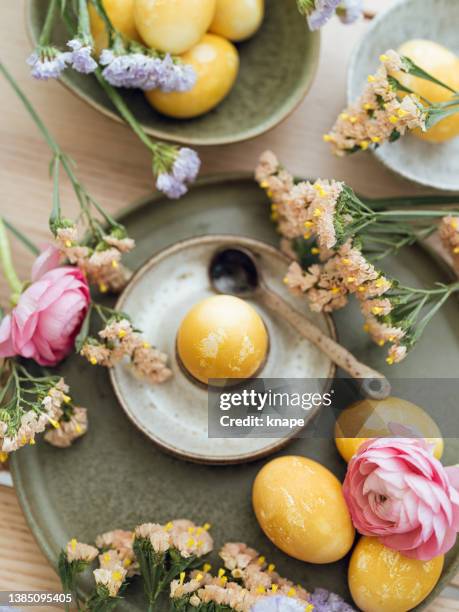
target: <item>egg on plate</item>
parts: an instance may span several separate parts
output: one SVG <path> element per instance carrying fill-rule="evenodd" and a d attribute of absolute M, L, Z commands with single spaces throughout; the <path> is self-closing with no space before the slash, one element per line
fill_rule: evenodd
<path fill-rule="evenodd" d="M 181 323 L 177 336 L 177 351 L 183 367 L 195 378 L 206 385 L 210 379 L 229 378 L 249 378 L 259 370 L 266 358 L 268 347 L 268 333 L 261 317 L 252 305 L 236 297 L 224 295 L 208 297 L 192 307 Z"/>
<path fill-rule="evenodd" d="M 137 28 L 142 38 L 149 47 L 176 55 L 184 53 L 197 44 L 208 29 L 214 17 L 216 6 L 216 0 L 135 0 L 134 11 L 134 16 Z"/>
<path fill-rule="evenodd" d="M 215 14 L 209 30 L 234 42 L 238 42 L 247 39 L 254 35 L 261 25 L 264 15 L 264 0 L 217 0 Z"/>
<path fill-rule="evenodd" d="M 135 0 L 102 0 L 103 7 L 114 28 L 129 39 L 139 42 L 141 40 L 137 30 L 134 18 L 134 4 Z M 105 24 L 91 1 L 88 6 L 90 19 L 91 33 L 94 39 L 94 42 L 96 54 L 100 54 L 100 52 L 108 46 L 108 37 Z"/>
<path fill-rule="evenodd" d="M 440 430 L 428 413 L 418 406 L 404 399 L 395 397 L 389 397 L 383 400 L 375 400 L 367 399 L 356 402 L 341 412 L 335 424 L 335 441 L 338 451 L 347 463 L 357 451 L 361 444 L 371 438 L 388 437 L 399 435 L 404 428 L 409 436 L 423 436 L 429 444 L 433 445 L 433 451 L 436 458 L 440 459 L 443 453 L 444 443 Z"/>
<path fill-rule="evenodd" d="M 405 557 L 400 553 L 381 544 L 377 538 L 364 536 L 360 538 L 352 554 L 349 566 L 348 577 L 349 587 L 353 600 L 362 612 L 406 612 L 418 606 L 429 594 L 438 582 L 443 568 L 444 556 L 439 556 L 429 561 L 421 561 Z"/>
<path fill-rule="evenodd" d="M 270 461 L 259 472 L 254 482 L 252 496 L 254 511 L 261 528 L 269 539 L 286 554 L 303 561 L 320 564 L 332 563 L 340 559 L 348 553 L 354 541 L 354 530 L 346 503 L 342 491 L 341 483 L 327 468 L 309 458 L 298 456 L 283 456 Z"/>
<path fill-rule="evenodd" d="M 232 88 L 237 76 L 239 67 L 239 58 L 237 50 L 231 42 L 219 36 L 212 34 L 205 34 L 199 43 L 181 56 L 181 60 L 194 68 L 197 80 L 193 88 L 184 92 L 163 92 L 158 89 L 146 92 L 147 99 L 154 108 L 165 115 L 176 118 L 187 119 L 199 116 L 209 111 L 218 105 L 226 96 Z"/>

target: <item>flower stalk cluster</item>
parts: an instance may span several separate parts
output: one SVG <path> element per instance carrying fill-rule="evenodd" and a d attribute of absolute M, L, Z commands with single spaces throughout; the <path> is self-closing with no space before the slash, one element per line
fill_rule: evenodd
<path fill-rule="evenodd" d="M 103 50 L 97 62 L 94 56 L 94 48 L 89 19 L 87 0 L 77 0 L 77 4 L 62 2 L 60 16 L 72 36 L 67 45 L 70 51 L 61 51 L 51 43 L 54 24 L 59 14 L 59 0 L 50 0 L 46 17 L 36 49 L 28 59 L 34 77 L 43 80 L 58 78 L 68 66 L 84 74 L 93 74 L 121 116 L 146 147 L 152 156 L 152 168 L 157 188 L 171 198 L 179 198 L 187 192 L 188 185 L 196 179 L 200 166 L 200 160 L 196 153 L 190 149 L 154 140 L 148 136 L 116 88 L 135 88 L 146 90 L 158 88 L 165 92 L 186 91 L 192 88 L 196 81 L 196 75 L 192 67 L 182 63 L 180 59 L 145 47 L 139 43 L 128 39 L 114 28 L 100 0 L 91 0 L 103 20 L 108 34 L 109 48 Z M 69 168 L 64 157 L 55 151 L 56 166 L 62 165 L 68 175 Z M 2 71 L 19 94 L 18 87 L 2 67 Z M 33 117 L 42 130 L 43 126 Z M 30 111 L 28 100 L 26 105 Z"/>
<path fill-rule="evenodd" d="M 265 557 L 243 543 L 226 543 L 219 553 L 224 563 L 224 567 L 219 569 L 214 577 L 210 572 L 210 566 L 206 565 L 200 570 L 193 570 L 185 582 L 184 575 L 170 584 L 170 595 L 173 611 L 184 612 L 195 609 L 205 612 L 224 612 L 232 610 L 239 612 L 271 612 L 275 610 L 283 610 L 291 612 L 305 612 L 335 610 L 339 612 L 352 612 L 352 608 L 336 595 L 320 589 L 311 594 L 300 585 L 296 585 L 291 581 L 280 576 L 275 570 L 274 564 L 267 563 Z M 328 607 L 324 605 L 328 601 Z M 332 601 L 335 607 L 331 607 Z"/>
<path fill-rule="evenodd" d="M 432 289 L 416 289 L 402 286 L 396 279 L 389 279 L 374 264 L 404 246 L 425 238 L 438 229 L 438 223 L 433 220 L 444 217 L 439 231 L 444 240 L 454 251 L 456 243 L 456 225 L 459 221 L 459 214 L 438 210 L 395 210 L 390 206 L 374 210 L 360 200 L 348 186 L 337 181 L 295 182 L 293 178 L 279 163 L 273 153 L 267 152 L 262 156 L 256 171 L 256 179 L 272 200 L 272 216 L 283 239 L 283 249 L 294 259 L 283 281 L 294 293 L 306 295 L 312 310 L 320 312 L 330 312 L 346 306 L 350 295 L 356 296 L 365 319 L 365 329 L 379 346 L 391 343 L 387 357 L 388 364 L 399 363 L 419 339 L 430 320 L 450 296 L 459 290 L 459 284 L 439 285 Z M 305 246 L 314 240 L 310 254 L 318 256 L 320 261 L 312 264 L 304 257 Z"/>
<path fill-rule="evenodd" d="M 125 358 L 129 359 L 133 373 L 141 379 L 156 384 L 164 382 L 172 376 L 172 372 L 166 365 L 168 359 L 166 355 L 150 345 L 133 326 L 125 314 L 99 305 L 94 305 L 87 318 L 77 341 L 77 348 L 82 356 L 86 358 L 92 365 L 100 365 L 111 369 Z M 98 333 L 98 337 L 86 335 L 90 327 L 90 317 L 94 311 L 106 325 Z"/>
<path fill-rule="evenodd" d="M 408 58 L 400 55 L 395 50 L 389 50 L 380 56 L 380 64 L 376 72 L 368 76 L 366 85 L 361 96 L 340 114 L 332 130 L 324 136 L 324 141 L 331 145 L 333 153 L 339 156 L 371 148 L 376 148 L 387 142 L 394 142 L 410 131 L 417 128 L 425 131 L 447 116 L 459 112 L 459 93 L 423 70 Z M 449 101 L 438 103 L 433 103 L 419 96 L 400 82 L 396 75 L 409 74 L 435 83 L 453 94 Z"/>
<path fill-rule="evenodd" d="M 80 543 L 73 538 L 61 552 L 59 563 L 59 572 L 65 592 L 72 593 L 78 603 L 78 609 L 87 612 L 103 612 L 113 609 L 134 576 L 140 576 L 143 581 L 149 611 L 157 608 L 159 595 L 168 591 L 171 608 L 173 612 L 190 612 L 195 609 L 201 612 L 313 612 L 353 612 L 353 608 L 342 600 L 339 596 L 324 589 L 317 589 L 312 593 L 277 574 L 274 564 L 266 562 L 265 557 L 243 543 L 226 543 L 219 552 L 224 565 L 218 569 L 216 576 L 211 574 L 212 566 L 202 559 L 213 549 L 213 540 L 209 534 L 210 524 L 199 526 L 190 520 L 172 520 L 164 525 L 153 523 L 145 523 L 135 528 L 133 532 L 119 529 L 102 534 L 95 539 L 96 547 Z M 92 571 L 95 581 L 94 592 L 84 601 L 78 601 L 76 584 L 78 577 L 98 557 L 99 568 Z"/>
<path fill-rule="evenodd" d="M 69 387 L 61 377 L 49 375 L 35 376 L 31 374 L 20 364 L 8 358 L 0 367 L 0 380 L 1 384 L 0 401 L 0 461 L 6 461 L 9 454 L 27 445 L 35 445 L 37 435 L 46 431 L 44 437 L 47 442 L 55 446 L 63 447 L 70 446 L 72 442 L 86 433 L 87 427 L 87 418 L 86 409 L 74 405 L 73 401 L 69 394 Z"/>
<path fill-rule="evenodd" d="M 148 523 L 139 526 L 135 529 L 134 550 L 144 583 L 144 589 L 149 605 L 149 610 L 154 610 L 156 602 L 160 593 L 167 589 L 170 583 L 180 576 L 180 580 L 184 580 L 185 572 L 196 568 L 201 562 L 201 558 L 209 553 L 213 547 L 213 540 L 209 533 L 210 524 L 199 526 L 188 520 L 175 520 L 163 525 Z"/>

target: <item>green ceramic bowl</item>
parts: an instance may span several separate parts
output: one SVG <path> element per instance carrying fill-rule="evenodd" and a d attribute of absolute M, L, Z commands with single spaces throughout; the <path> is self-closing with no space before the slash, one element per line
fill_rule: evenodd
<path fill-rule="evenodd" d="M 319 565 L 303 563 L 285 555 L 268 540 L 257 523 L 251 504 L 251 490 L 254 477 L 268 459 L 232 466 L 197 465 L 176 458 L 163 452 L 129 420 L 117 400 L 107 372 L 91 365 L 75 355 L 64 361 L 59 370 L 74 390 L 75 401 L 89 409 L 90 426 L 87 435 L 65 450 L 49 446 L 42 439 L 13 455 L 11 466 L 16 489 L 27 520 L 40 546 L 50 561 L 55 564 L 61 547 L 72 537 L 90 543 L 99 533 L 116 528 L 130 528 L 147 521 L 166 522 L 172 518 L 189 518 L 199 523 L 210 521 L 217 548 L 227 541 L 243 541 L 256 548 L 277 566 L 279 573 L 309 588 L 324 587 L 337 592 L 351 602 L 346 576 L 349 556 L 333 564 Z M 172 202 L 159 193 L 148 197 L 118 217 L 136 241 L 136 249 L 127 255 L 126 262 L 134 271 L 162 249 L 188 238 L 225 232 L 278 246 L 279 237 L 269 218 L 267 197 L 250 175 L 228 174 L 200 179 L 183 199 Z M 454 377 L 459 370 L 459 350 L 458 302 L 451 299 L 436 316 L 412 354 L 393 371 L 384 361 L 384 352 L 369 339 L 362 329 L 361 313 L 355 302 L 334 315 L 340 342 L 360 359 L 390 377 L 408 379 Z M 448 282 L 449 276 L 427 253 L 415 245 L 384 261 L 384 270 L 411 286 L 428 286 L 439 281 Z M 323 435 L 294 440 L 279 455 L 305 455 L 325 465 L 342 481 L 346 467 L 334 446 L 332 419 Z M 459 540 L 446 557 L 441 579 L 429 597 L 416 610 L 422 610 L 437 597 L 459 570 Z M 146 612 L 141 583 L 136 579 L 117 608 L 117 612 Z M 449 437 L 445 436 L 444 465 L 457 464 L 459 459 L 459 439 Z M 168 612 L 169 605 L 166 595 L 155 608 L 155 612 Z M 86 594 L 94 587 L 89 574 L 80 586 Z M 210 561 L 215 568 L 219 568 L 217 555 L 213 554 Z M 107 305 L 114 305 L 114 298 L 107 298 Z"/>
<path fill-rule="evenodd" d="M 238 45 L 240 56 L 240 72 L 233 90 L 219 106 L 207 114 L 193 120 L 175 120 L 160 115 L 148 104 L 142 92 L 138 91 L 121 90 L 124 98 L 149 135 L 183 144 L 200 145 L 216 145 L 238 142 L 255 137 L 274 127 L 289 115 L 304 98 L 313 80 L 318 62 L 320 43 L 319 33 L 310 33 L 305 20 L 298 14 L 295 0 L 266 0 L 266 15 L 260 31 L 251 39 Z M 81 75 L 69 69 L 61 80 L 70 90 L 104 114 L 116 120 L 121 120 L 94 77 Z M 40 33 L 49 0 L 27 0 L 26 22 L 31 39 L 34 45 Z M 63 46 L 69 36 L 62 25 L 57 25 L 54 40 Z"/>

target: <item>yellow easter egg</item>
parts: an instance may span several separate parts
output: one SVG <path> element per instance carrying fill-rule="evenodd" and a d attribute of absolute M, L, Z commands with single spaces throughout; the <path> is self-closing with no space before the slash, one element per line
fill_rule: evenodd
<path fill-rule="evenodd" d="M 285 553 L 299 560 L 318 564 L 333 563 L 347 554 L 354 541 L 354 530 L 339 480 L 324 466 L 306 457 L 294 456 L 283 456 L 275 459 L 266 464 L 257 475 L 253 487 L 253 507 L 260 526 L 268 538 Z"/>
<path fill-rule="evenodd" d="M 146 96 L 151 105 L 160 112 L 168 116 L 185 119 L 199 116 L 209 111 L 220 103 L 230 91 L 236 79 L 239 66 L 239 60 L 238 53 L 234 45 L 225 39 L 212 34 L 206 34 L 196 46 L 181 56 L 183 62 L 192 66 L 196 72 L 197 80 L 193 88 L 184 92 L 163 92 L 159 89 L 146 92 Z"/>
<path fill-rule="evenodd" d="M 409 58 L 423 69 L 455 90 L 459 90 L 459 58 L 445 47 L 432 41 L 420 39 L 414 39 L 406 42 L 398 49 L 399 53 Z M 418 77 L 398 72 L 396 76 L 401 83 L 421 96 L 434 103 L 448 101 L 453 97 L 453 93 L 440 86 Z M 459 114 L 443 119 L 425 132 L 414 130 L 415 135 L 424 140 L 436 143 L 444 142 L 459 135 Z"/>
<path fill-rule="evenodd" d="M 259 28 L 262 22 L 264 15 L 264 0 L 217 0 L 215 15 L 210 27 L 210 31 L 235 42 L 244 40 L 252 36 Z"/>
<path fill-rule="evenodd" d="M 381 544 L 378 539 L 364 536 L 359 541 L 354 550 L 350 561 L 348 574 L 349 588 L 355 603 L 362 612 L 406 612 L 418 606 L 431 592 L 440 578 L 444 561 L 444 556 L 439 556 L 427 562 L 409 558 Z"/>
<path fill-rule="evenodd" d="M 102 4 L 114 28 L 130 39 L 140 42 L 141 40 L 136 27 L 134 17 L 134 0 L 102 0 Z M 89 1 L 88 6 L 90 18 L 91 32 L 94 39 L 94 44 L 97 55 L 108 46 L 108 37 L 104 23 L 102 19 L 92 3 Z"/>
<path fill-rule="evenodd" d="M 206 299 L 197 304 L 187 313 L 180 326 L 177 337 L 177 351 L 183 366 L 193 377 L 206 384 L 212 378 L 248 378 L 254 375 L 264 363 L 268 348 L 268 334 L 262 319 L 256 310 L 245 301 L 232 296 L 218 295 Z"/>
<path fill-rule="evenodd" d="M 215 14 L 216 0 L 135 0 L 134 14 L 138 31 L 148 46 L 155 49 L 173 54 L 181 54 L 187 51 L 197 44 L 208 29 Z"/>
<path fill-rule="evenodd" d="M 440 460 L 444 449 L 444 442 L 438 427 L 429 414 L 415 404 L 397 397 L 389 397 L 383 400 L 375 400 L 367 399 L 359 401 L 342 411 L 335 424 L 335 441 L 338 451 L 347 463 L 357 451 L 361 444 L 371 438 L 388 437 L 399 435 L 401 431 L 400 427 L 407 429 L 407 437 L 412 436 L 422 435 L 428 443 L 434 446 L 433 451 L 436 458 Z"/>

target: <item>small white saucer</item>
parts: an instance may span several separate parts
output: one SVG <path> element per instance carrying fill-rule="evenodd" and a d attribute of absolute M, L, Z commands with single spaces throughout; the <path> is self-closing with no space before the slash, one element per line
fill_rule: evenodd
<path fill-rule="evenodd" d="M 459 2 L 455 0 L 400 0 L 392 6 L 378 15 L 374 20 L 364 36 L 354 49 L 350 63 L 348 74 L 348 103 L 354 102 L 361 93 L 368 74 L 373 73 L 378 64 L 379 55 L 389 49 L 396 49 L 403 43 L 411 39 L 426 39 L 442 44 L 459 56 L 459 38 L 458 34 L 459 12 Z M 422 185 L 448 191 L 459 191 L 459 136 L 440 145 L 424 141 L 409 133 L 394 143 L 387 143 L 373 151 L 375 156 L 387 167 L 399 175 Z"/>
<path fill-rule="evenodd" d="M 209 283 L 208 266 L 215 252 L 225 247 L 236 246 L 247 248 L 254 254 L 260 271 L 266 284 L 300 310 L 306 307 L 304 301 L 291 295 L 282 282 L 289 261 L 281 252 L 262 242 L 238 236 L 212 235 L 179 242 L 157 254 L 138 270 L 119 299 L 116 307 L 129 315 L 149 342 L 169 355 L 173 377 L 164 384 L 154 386 L 138 381 L 124 364 L 120 364 L 111 370 L 110 375 L 115 392 L 123 408 L 134 424 L 165 451 L 194 462 L 214 464 L 232 464 L 256 459 L 267 455 L 283 447 L 298 432 L 294 430 L 289 438 L 208 438 L 208 404 L 207 389 L 194 383 L 182 370 L 176 358 L 175 346 L 177 330 L 185 314 L 193 305 L 214 293 Z M 335 371 L 334 364 L 322 352 L 298 335 L 288 324 L 253 300 L 251 304 L 259 311 L 268 329 L 270 340 L 270 350 L 265 365 L 257 376 L 267 378 L 305 378 L 332 379 Z M 308 312 L 324 332 L 334 338 L 336 334 L 331 318 L 327 315 Z"/>

